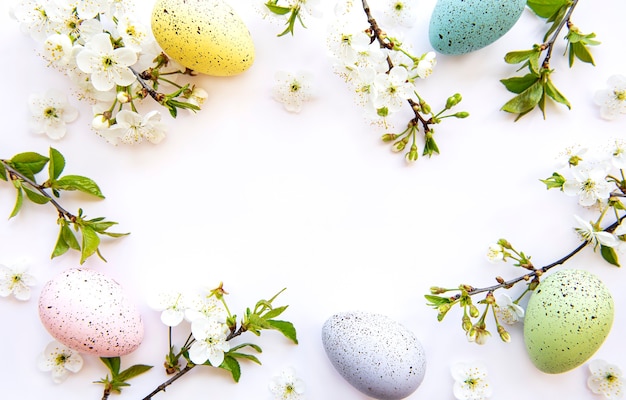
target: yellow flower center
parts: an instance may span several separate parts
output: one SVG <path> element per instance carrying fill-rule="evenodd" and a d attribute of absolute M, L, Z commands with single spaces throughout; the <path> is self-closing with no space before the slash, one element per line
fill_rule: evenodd
<path fill-rule="evenodd" d="M 626 101 L 626 89 L 624 90 L 615 90 L 614 92 L 615 98 L 619 101 Z"/>

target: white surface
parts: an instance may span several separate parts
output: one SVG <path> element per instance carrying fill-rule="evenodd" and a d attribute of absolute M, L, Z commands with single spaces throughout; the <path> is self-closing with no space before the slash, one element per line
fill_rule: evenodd
<path fill-rule="evenodd" d="M 287 286 L 277 303 L 291 305 L 284 317 L 295 324 L 300 342 L 297 347 L 270 330 L 247 339 L 263 346 L 262 366 L 243 362 L 241 383 L 234 384 L 226 372 L 198 368 L 155 398 L 270 398 L 267 385 L 273 374 L 290 365 L 306 383 L 308 399 L 367 399 L 344 381 L 327 361 L 320 341 L 321 324 L 335 312 L 356 309 L 387 314 L 415 332 L 426 348 L 428 364 L 425 380 L 410 399 L 452 399 L 452 379 L 448 368 L 455 362 L 481 360 L 487 365 L 495 399 L 598 399 L 586 388 L 587 365 L 564 374 L 551 376 L 535 370 L 525 352 L 521 324 L 511 328 L 512 343 L 504 344 L 494 335 L 484 347 L 468 343 L 460 328 L 460 312 L 456 309 L 440 324 L 423 299 L 430 286 L 491 285 L 495 276 L 514 277 L 520 272 L 509 266 L 487 264 L 485 256 L 488 245 L 502 236 L 532 256 L 537 266 L 547 264 L 570 252 L 578 243 L 572 229 L 574 213 L 584 214 L 573 199 L 546 189 L 539 180 L 552 174 L 555 155 L 572 143 L 598 143 L 625 134 L 626 120 L 602 121 L 591 97 L 613 73 L 626 73 L 622 16 L 626 11 L 623 0 L 605 0 L 601 3 L 582 1 L 573 17 L 583 31 L 595 31 L 603 44 L 593 49 L 597 67 L 578 63 L 569 71 L 560 46 L 553 56 L 554 80 L 572 103 L 573 111 L 551 106 L 546 122 L 537 111 L 516 122 L 498 109 L 511 96 L 498 81 L 516 72 L 501 60 L 507 51 L 524 48 L 541 38 L 543 27 L 527 10 L 518 24 L 500 42 L 461 58 L 441 56 L 434 74 L 423 85 L 423 95 L 434 105 L 456 91 L 464 95 L 460 108 L 471 112 L 471 119 L 446 122 L 437 127 L 437 140 L 442 154 L 409 167 L 378 140 L 381 132 L 366 124 L 343 81 L 333 73 L 326 49 L 325 20 L 308 20 L 308 30 L 298 28 L 295 37 L 275 37 L 282 27 L 263 20 L 245 0 L 230 2 L 248 25 L 256 44 L 257 58 L 250 71 L 233 78 L 198 77 L 196 81 L 211 95 L 199 116 L 182 113 L 177 120 L 165 119 L 171 129 L 162 144 L 112 147 L 90 130 L 90 106 L 72 99 L 82 114 L 62 141 L 54 142 L 28 132 L 27 96 L 51 87 L 66 88 L 67 81 L 34 53 L 35 43 L 8 16 L 8 1 L 0 6 L 0 43 L 4 56 L 0 67 L 4 88 L 0 101 L 4 126 L 0 142 L 0 158 L 28 150 L 45 154 L 52 145 L 67 157 L 66 172 L 91 176 L 108 197 L 102 202 L 68 194 L 62 201 L 70 210 L 82 206 L 88 214 L 120 222 L 119 230 L 133 233 L 124 239 L 104 242 L 101 248 L 108 264 L 93 257 L 84 265 L 114 277 L 138 304 L 146 325 L 145 341 L 135 353 L 122 359 L 123 367 L 139 362 L 156 366 L 151 372 L 133 380 L 120 399 L 140 399 L 167 378 L 161 366 L 167 351 L 167 330 L 145 300 L 164 284 L 187 286 L 225 282 L 232 310 L 241 315 L 245 308 Z M 0 262 L 9 263 L 26 255 L 39 283 L 29 303 L 0 298 L 2 320 L 1 398 L 98 399 L 102 388 L 92 383 L 107 373 L 96 357 L 86 356 L 84 369 L 60 385 L 53 384 L 49 375 L 36 369 L 36 358 L 51 338 L 37 320 L 37 297 L 43 283 L 66 268 L 79 266 L 77 254 L 48 259 L 58 232 L 52 207 L 27 204 L 18 217 L 0 223 Z M 614 295 L 616 312 L 613 330 L 595 357 L 626 367 L 622 341 L 626 331 L 626 271 L 609 266 L 588 249 L 565 266 L 589 269 L 602 278 Z M 318 94 L 299 114 L 289 114 L 270 97 L 274 73 L 278 70 L 313 72 Z M 407 37 L 418 50 L 428 51 L 427 22 L 435 1 L 422 1 L 418 26 Z M 13 188 L 0 181 L 0 213 L 8 217 L 14 202 Z M 148 21 L 152 1 L 144 0 L 136 10 Z"/>

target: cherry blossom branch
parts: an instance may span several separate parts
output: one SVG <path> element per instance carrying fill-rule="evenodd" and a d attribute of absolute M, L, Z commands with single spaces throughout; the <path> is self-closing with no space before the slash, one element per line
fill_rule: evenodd
<path fill-rule="evenodd" d="M 523 275 L 505 282 L 500 276 L 495 279 L 499 282 L 497 285 L 481 288 L 476 288 L 470 287 L 467 291 L 467 295 L 472 296 L 480 293 L 491 292 L 503 288 L 509 288 L 522 281 L 538 280 L 541 275 L 554 267 L 564 264 L 589 244 L 589 241 L 585 241 L 569 253 L 561 258 L 540 268 L 535 268 L 531 265 L 525 267 L 531 270 L 529 273 Z M 603 230 L 606 232 L 613 232 L 620 224 L 626 216 L 626 214 Z M 457 294 L 452 298 L 456 300 L 460 298 L 462 294 Z"/>
<path fill-rule="evenodd" d="M 173 376 L 168 380 L 163 383 L 156 388 L 152 392 L 141 400 L 149 400 L 153 398 L 157 394 L 162 391 L 165 391 L 167 387 L 174 383 L 174 382 L 193 369 L 197 365 L 188 363 L 185 367 Z"/>

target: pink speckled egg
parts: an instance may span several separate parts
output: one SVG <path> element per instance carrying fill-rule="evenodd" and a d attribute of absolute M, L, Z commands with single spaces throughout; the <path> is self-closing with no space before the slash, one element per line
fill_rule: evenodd
<path fill-rule="evenodd" d="M 137 309 L 124 294 L 122 288 L 117 282 L 101 273 L 87 269 L 69 269 L 46 283 L 42 290 L 39 300 L 39 316 L 46 330 L 58 341 L 79 352 L 93 354 L 102 357 L 113 357 L 129 354 L 139 346 L 143 339 L 144 331 L 142 319 Z"/>

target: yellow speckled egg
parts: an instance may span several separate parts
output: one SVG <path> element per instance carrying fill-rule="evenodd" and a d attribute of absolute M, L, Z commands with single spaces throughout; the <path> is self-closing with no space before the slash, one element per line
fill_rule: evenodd
<path fill-rule="evenodd" d="M 608 289 L 598 277 L 584 270 L 561 270 L 545 278 L 532 294 L 526 309 L 524 324 L 524 337 L 527 350 L 533 364 L 541 371 L 554 374 L 566 372 L 583 364 L 598 350 L 610 332 L 614 317 L 614 306 L 612 297 Z"/>
<path fill-rule="evenodd" d="M 253 64 L 255 54 L 254 45 L 250 34 L 245 24 L 230 6 L 222 0 L 157 0 L 154 6 L 151 18 L 151 24 L 153 33 L 157 42 L 168 56 L 189 69 L 212 76 L 231 76 L 244 72 Z"/>

